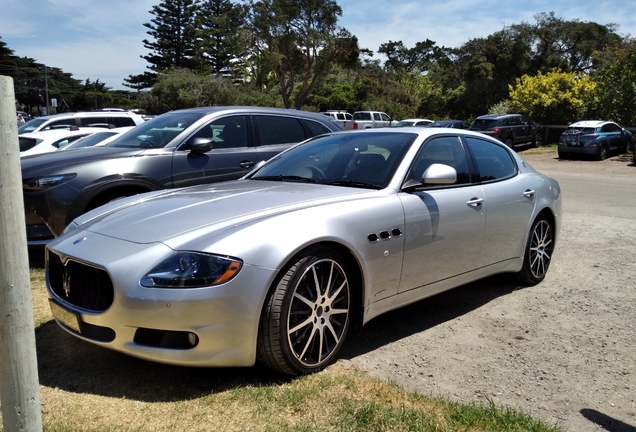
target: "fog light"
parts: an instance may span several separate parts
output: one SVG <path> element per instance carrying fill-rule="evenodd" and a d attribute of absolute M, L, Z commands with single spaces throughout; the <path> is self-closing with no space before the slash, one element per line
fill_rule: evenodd
<path fill-rule="evenodd" d="M 192 333 L 188 333 L 187 337 L 188 339 L 189 344 L 193 347 L 197 345 L 198 343 L 198 338 L 196 334 Z"/>

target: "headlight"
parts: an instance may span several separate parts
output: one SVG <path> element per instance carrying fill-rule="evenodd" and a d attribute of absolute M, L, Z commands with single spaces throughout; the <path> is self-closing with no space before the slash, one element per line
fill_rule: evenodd
<path fill-rule="evenodd" d="M 23 188 L 31 190 L 41 190 L 45 189 L 62 184 L 76 177 L 75 173 L 67 174 L 50 176 L 28 179 L 23 182 Z"/>
<path fill-rule="evenodd" d="M 218 285 L 232 279 L 240 271 L 242 264 L 241 260 L 215 255 L 196 252 L 177 252 L 156 266 L 141 279 L 140 284 L 145 287 L 160 288 L 191 288 Z"/>

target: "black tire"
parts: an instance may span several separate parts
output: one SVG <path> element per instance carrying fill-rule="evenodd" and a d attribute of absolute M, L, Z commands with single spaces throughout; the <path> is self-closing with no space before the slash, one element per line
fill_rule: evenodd
<path fill-rule="evenodd" d="M 544 216 L 539 216 L 533 223 L 528 236 L 525 252 L 523 266 L 518 275 L 521 280 L 526 283 L 532 285 L 538 284 L 544 279 L 550 265 L 554 244 L 554 231 L 552 226 L 548 219 Z"/>
<path fill-rule="evenodd" d="M 568 153 L 558 152 L 558 155 L 559 159 L 567 159 L 569 158 L 569 154 Z"/>
<path fill-rule="evenodd" d="M 514 147 L 514 144 L 512 138 L 508 137 L 504 142 L 507 147 L 512 148 Z"/>
<path fill-rule="evenodd" d="M 607 156 L 607 148 L 605 144 L 601 144 L 598 149 L 596 155 L 596 159 L 600 161 L 605 160 Z"/>
<path fill-rule="evenodd" d="M 541 134 L 539 133 L 537 133 L 534 137 L 533 141 L 532 143 L 533 147 L 538 148 L 542 146 L 543 142 L 543 138 Z"/>
<path fill-rule="evenodd" d="M 350 325 L 352 312 L 352 282 L 345 262 L 339 254 L 330 248 L 322 247 L 311 247 L 300 253 L 282 270 L 281 275 L 274 284 L 265 303 L 261 316 L 258 337 L 257 355 L 260 362 L 273 369 L 292 376 L 312 373 L 323 369 L 333 361 L 343 344 Z"/>
<path fill-rule="evenodd" d="M 620 152 L 622 154 L 627 154 L 628 152 L 628 146 L 629 148 L 628 140 L 625 140 L 623 144 L 621 145 Z"/>

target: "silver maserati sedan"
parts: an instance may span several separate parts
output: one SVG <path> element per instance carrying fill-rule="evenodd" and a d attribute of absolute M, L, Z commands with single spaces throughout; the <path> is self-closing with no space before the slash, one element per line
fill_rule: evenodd
<path fill-rule="evenodd" d="M 46 278 L 52 312 L 60 327 L 81 339 L 143 359 L 185 366 L 251 366 L 257 361 L 285 374 L 298 375 L 319 371 L 335 359 L 351 328 L 364 324 L 383 313 L 483 277 L 505 272 L 517 274 L 523 284 L 541 283 L 550 265 L 561 223 L 561 191 L 558 182 L 535 171 L 526 161 L 499 141 L 479 133 L 455 129 L 402 128 L 341 132 L 315 137 L 297 145 L 262 164 L 240 180 L 153 192 L 113 201 L 75 219 L 62 235 L 47 245 Z"/>

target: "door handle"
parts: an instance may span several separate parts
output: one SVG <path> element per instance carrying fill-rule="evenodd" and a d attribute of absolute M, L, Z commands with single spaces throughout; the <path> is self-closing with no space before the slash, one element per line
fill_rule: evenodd
<path fill-rule="evenodd" d="M 241 166 L 243 168 L 248 169 L 252 167 L 255 163 L 251 161 L 244 161 L 240 163 L 239 162 L 239 166 Z"/>
<path fill-rule="evenodd" d="M 534 195 L 535 194 L 535 190 L 532 190 L 528 189 L 523 193 L 525 197 L 530 198 L 532 198 Z"/>
<path fill-rule="evenodd" d="M 485 199 L 481 198 L 474 197 L 467 202 L 468 205 L 472 207 L 477 207 L 481 205 L 484 201 L 484 200 Z"/>

